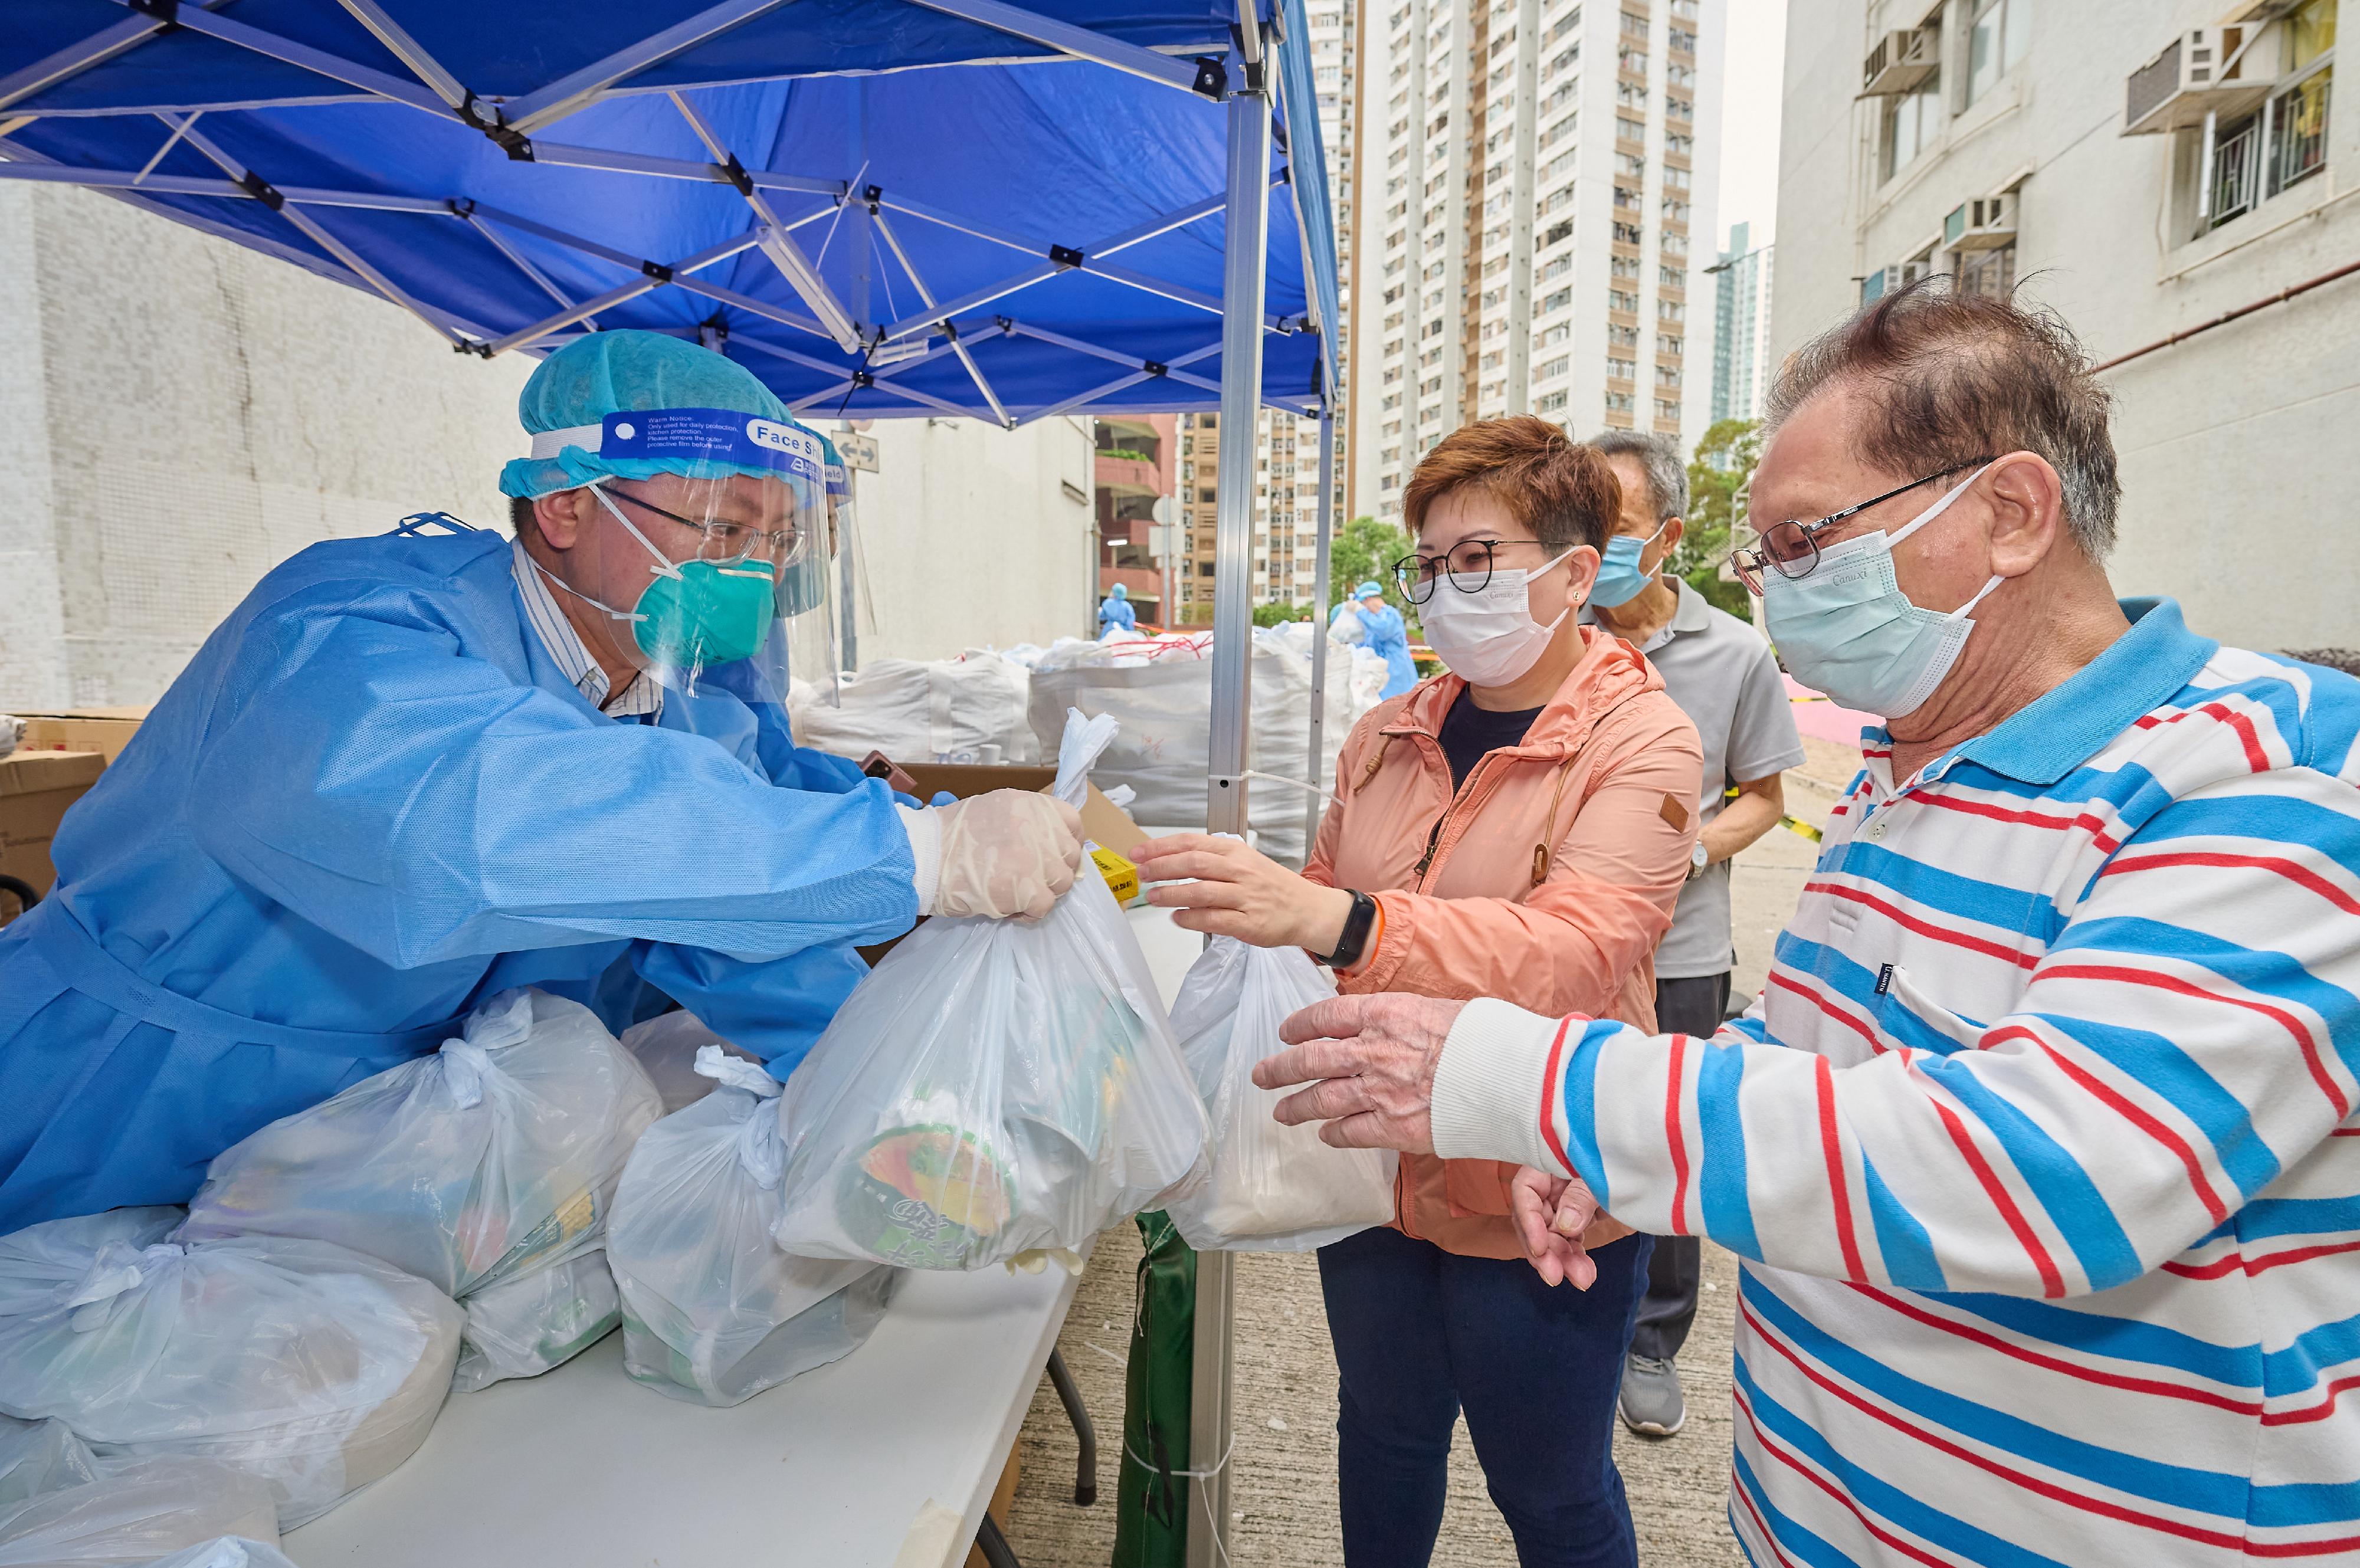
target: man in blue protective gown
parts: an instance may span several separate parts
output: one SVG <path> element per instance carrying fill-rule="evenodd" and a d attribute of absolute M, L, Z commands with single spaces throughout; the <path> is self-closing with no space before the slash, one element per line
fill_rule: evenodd
<path fill-rule="evenodd" d="M 1408 648 L 1405 622 L 1401 612 L 1384 602 L 1382 584 L 1372 580 L 1360 584 L 1355 594 L 1355 609 L 1365 633 L 1365 648 L 1386 659 L 1388 677 L 1380 697 L 1387 700 L 1409 691 L 1419 680 Z"/>
<path fill-rule="evenodd" d="M 616 332 L 579 338 L 543 361 L 519 402 L 534 453 L 503 471 L 519 537 L 463 528 L 316 544 L 271 572 L 213 634 L 54 839 L 55 892 L 0 933 L 0 1235 L 51 1217 L 187 1199 L 216 1153 L 260 1127 L 441 1043 L 483 997 L 526 984 L 590 1003 L 620 1028 L 618 997 L 651 985 L 787 1075 L 866 968 L 852 946 L 901 933 L 922 914 L 1038 915 L 1071 883 L 1081 856 L 1078 814 L 1044 796 L 1006 791 L 919 809 L 844 760 L 795 747 L 786 727 L 775 625 L 828 567 L 818 443 L 750 374 L 717 354 L 655 333 Z"/>
<path fill-rule="evenodd" d="M 1101 637 L 1111 626 L 1128 632 L 1136 630 L 1136 616 L 1134 608 L 1128 601 L 1127 586 L 1119 583 L 1114 584 L 1098 609 L 1098 623 Z"/>

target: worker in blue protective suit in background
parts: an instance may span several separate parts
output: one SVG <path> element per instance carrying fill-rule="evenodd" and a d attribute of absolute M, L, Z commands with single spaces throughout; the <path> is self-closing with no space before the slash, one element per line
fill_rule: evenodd
<path fill-rule="evenodd" d="M 1078 814 L 1043 796 L 1008 790 L 919 809 L 846 761 L 794 746 L 786 728 L 772 622 L 796 601 L 796 573 L 827 569 L 817 442 L 748 371 L 716 354 L 658 333 L 612 332 L 578 338 L 543 361 L 519 402 L 534 453 L 502 472 L 518 537 L 458 525 L 313 545 L 269 572 L 211 637 L 54 837 L 55 892 L 0 932 L 0 1235 L 49 1217 L 186 1200 L 215 1154 L 260 1127 L 442 1043 L 492 993 L 529 984 L 613 1011 L 616 975 L 658 988 L 786 1076 L 866 969 L 852 945 L 904 932 L 922 913 L 1043 914 L 1081 864 Z"/>
<path fill-rule="evenodd" d="M 1136 630 L 1135 610 L 1128 601 L 1127 585 L 1115 583 L 1098 607 L 1098 617 L 1099 634 L 1102 637 L 1110 626 L 1128 632 Z"/>
<path fill-rule="evenodd" d="M 1405 622 L 1400 611 L 1385 603 L 1381 584 L 1371 580 L 1360 584 L 1354 596 L 1356 613 L 1365 632 L 1364 648 L 1384 658 L 1389 674 L 1380 697 L 1388 699 L 1408 691 L 1419 679 L 1408 648 Z"/>

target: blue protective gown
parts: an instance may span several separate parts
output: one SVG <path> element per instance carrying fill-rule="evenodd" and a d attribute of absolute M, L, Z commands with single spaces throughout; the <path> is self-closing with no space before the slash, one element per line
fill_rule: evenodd
<path fill-rule="evenodd" d="M 851 946 L 905 931 L 918 914 L 911 854 L 887 788 L 846 761 L 793 746 L 780 709 L 728 694 L 728 669 L 696 696 L 672 691 L 657 725 L 605 717 L 573 688 L 522 618 L 506 538 L 480 533 L 323 542 L 271 572 L 216 631 L 57 833 L 55 894 L 0 931 L 0 1235 L 49 1217 L 188 1199 L 213 1155 L 258 1127 L 439 1044 L 477 1002 L 506 987 L 532 984 L 615 1013 L 646 981 L 765 1060 L 780 1077 L 799 1062 L 866 967 Z"/>
<path fill-rule="evenodd" d="M 1130 632 L 1136 629 L 1136 617 L 1134 609 L 1127 599 L 1109 595 L 1101 602 L 1098 611 L 1098 625 L 1102 637 L 1110 625 Z"/>
<path fill-rule="evenodd" d="M 1365 648 L 1385 658 L 1389 674 L 1381 696 L 1388 699 L 1406 691 L 1415 685 L 1418 679 L 1407 645 L 1405 622 L 1400 611 L 1389 604 L 1363 601 L 1356 611 L 1366 632 Z"/>

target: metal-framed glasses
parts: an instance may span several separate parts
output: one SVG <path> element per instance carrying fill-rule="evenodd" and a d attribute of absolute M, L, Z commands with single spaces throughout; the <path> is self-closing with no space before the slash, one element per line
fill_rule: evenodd
<path fill-rule="evenodd" d="M 1503 547 L 1529 546 L 1542 549 L 1539 539 L 1464 539 L 1442 555 L 1412 554 L 1394 561 L 1391 570 L 1397 587 L 1412 604 L 1422 604 L 1429 601 L 1441 580 L 1447 575 L 1455 590 L 1470 593 L 1479 593 L 1488 585 L 1493 572 L 1495 550 Z"/>
<path fill-rule="evenodd" d="M 1820 552 L 1818 536 L 1861 513 L 1923 485 L 1993 462 L 1991 457 L 1980 457 L 1945 468 L 1809 523 L 1790 519 L 1775 524 L 1763 533 L 1757 545 L 1735 551 L 1730 559 L 1736 575 L 1750 593 L 1757 596 L 1763 593 L 1765 566 L 1792 581 L 1807 577 L 1818 567 Z"/>
<path fill-rule="evenodd" d="M 694 559 L 724 565 L 738 563 L 757 557 L 781 567 L 793 560 L 802 539 L 798 527 L 792 522 L 779 529 L 769 530 L 726 520 L 699 520 L 677 514 L 610 485 L 606 493 L 640 509 L 697 532 L 701 538 Z"/>

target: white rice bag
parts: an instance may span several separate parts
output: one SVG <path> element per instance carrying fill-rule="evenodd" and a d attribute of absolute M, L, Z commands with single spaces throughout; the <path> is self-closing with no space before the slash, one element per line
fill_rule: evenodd
<path fill-rule="evenodd" d="M 1218 936 L 1189 969 L 1173 1008 L 1173 1024 L 1212 1124 L 1209 1179 L 1166 1207 L 1185 1240 L 1198 1250 L 1305 1252 L 1394 1217 L 1397 1156 L 1389 1150 L 1336 1149 L 1321 1141 L 1316 1125 L 1283 1126 L 1272 1115 L 1284 1093 L 1260 1089 L 1250 1077 L 1254 1064 L 1283 1048 L 1278 1028 L 1291 1013 L 1337 994 L 1331 978 L 1299 948 L 1260 948 Z"/>
<path fill-rule="evenodd" d="M 608 1256 L 624 1305 L 625 1367 L 632 1377 L 674 1399 L 727 1406 L 847 1354 L 865 1340 L 882 1314 L 897 1274 L 865 1261 L 830 1261 L 797 1257 L 780 1250 L 770 1236 L 779 1214 L 782 1149 L 773 1105 L 780 1087 L 764 1070 L 708 1043 L 698 1051 L 696 1071 L 721 1086 L 686 1108 L 658 1122 L 641 1139 L 623 1176 L 608 1233 Z"/>
<path fill-rule="evenodd" d="M 39 1224 L 0 1239 L 0 1411 L 26 1420 L 61 1419 L 104 1461 L 122 1456 L 191 1455 L 257 1475 L 273 1488 L 282 1528 L 294 1528 L 398 1466 L 423 1440 L 447 1392 L 463 1319 L 459 1308 L 432 1286 L 374 1258 L 322 1241 L 265 1236 L 185 1243 L 165 1239 L 182 1217 L 179 1209 L 137 1208 Z M 216 1525 L 173 1545 L 236 1531 Z"/>
<path fill-rule="evenodd" d="M 248 1235 L 304 1237 L 344 1246 L 391 1263 L 470 1306 L 487 1290 L 579 1256 L 598 1246 L 607 1205 L 633 1143 L 662 1109 L 648 1075 L 585 1007 L 535 990 L 519 988 L 492 997 L 439 1051 L 374 1075 L 322 1103 L 267 1126 L 216 1157 L 191 1206 L 183 1240 Z M 570 1343 L 575 1292 L 568 1286 L 508 1294 L 484 1325 L 506 1345 Z M 543 1301 L 564 1321 L 539 1323 L 516 1320 L 519 1302 Z M 486 1350 L 474 1366 L 518 1365 Z"/>

